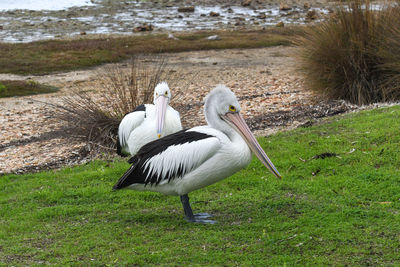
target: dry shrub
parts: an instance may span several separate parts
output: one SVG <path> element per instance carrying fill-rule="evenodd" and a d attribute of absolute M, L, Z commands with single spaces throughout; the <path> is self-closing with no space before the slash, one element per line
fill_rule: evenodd
<path fill-rule="evenodd" d="M 384 4 L 380 10 L 374 10 L 369 1 L 355 1 L 337 9 L 334 16 L 329 20 L 307 29 L 304 35 L 297 40 L 297 44 L 301 47 L 300 60 L 302 68 L 305 74 L 305 80 L 309 87 L 333 99 L 344 99 L 356 104 L 362 104 L 399 99 L 398 86 L 389 81 L 395 73 L 400 74 L 398 67 L 400 63 L 398 54 L 394 57 L 394 51 L 389 47 L 397 44 L 397 52 L 400 44 L 398 37 L 394 38 L 399 32 L 400 24 L 398 7 L 393 3 Z"/>
<path fill-rule="evenodd" d="M 85 91 L 78 88 L 72 91 L 71 95 L 64 97 L 62 105 L 56 105 L 56 116 L 66 122 L 68 128 L 72 130 L 76 135 L 87 139 L 89 143 L 111 150 L 115 149 L 117 138 L 118 125 L 123 116 L 131 111 L 139 105 L 153 102 L 153 95 L 156 84 L 162 81 L 167 81 L 171 89 L 173 96 L 172 103 L 177 101 L 180 97 L 182 87 L 173 87 L 179 83 L 179 77 L 172 72 L 167 67 L 167 61 L 165 57 L 159 56 L 143 56 L 141 57 L 135 57 L 127 64 L 114 64 L 106 66 L 98 73 L 99 80 L 94 89 Z"/>
<path fill-rule="evenodd" d="M 379 57 L 382 59 L 382 64 L 378 67 L 383 73 L 383 78 L 380 85 L 386 99 L 393 100 L 400 100 L 400 1 L 396 1 L 396 3 L 391 5 L 388 9 L 384 18 L 384 28 L 382 32 L 386 36 L 383 36 L 378 52 Z"/>

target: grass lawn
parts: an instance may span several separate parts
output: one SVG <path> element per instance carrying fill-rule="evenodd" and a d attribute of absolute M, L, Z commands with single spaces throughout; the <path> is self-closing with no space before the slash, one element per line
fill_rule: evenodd
<path fill-rule="evenodd" d="M 8 43 L 0 43 L 0 73 L 29 74 L 33 74 L 37 75 L 63 71 L 68 71 L 86 68 L 112 62 L 118 62 L 138 54 L 191 51 L 196 50 L 222 49 L 235 48 L 255 48 L 290 44 L 290 37 L 301 32 L 299 27 L 289 28 L 279 29 L 272 28 L 268 30 L 260 31 L 206 31 L 176 34 L 177 40 L 169 39 L 167 34 L 154 34 L 135 36 L 90 38 L 84 38 L 68 40 L 52 40 L 27 43 L 12 44 Z M 205 38 L 216 34 L 220 36 L 221 40 L 210 41 Z"/>
<path fill-rule="evenodd" d="M 117 265 L 136 264 L 144 266 L 153 265 L 195 266 L 216 265 L 268 266 L 275 265 L 396 265 L 400 263 L 400 107 L 396 106 L 331 118 L 322 125 L 299 129 L 259 139 L 262 145 L 283 176 L 283 180 L 278 180 L 256 159 L 244 170 L 221 182 L 190 194 L 194 212 L 211 212 L 219 223 L 215 225 L 190 224 L 183 220 L 183 211 L 178 197 L 170 197 L 155 193 L 127 191 L 111 192 L 111 187 L 129 165 L 123 162 L 95 162 L 82 166 L 55 171 L 23 175 L 8 175 L 0 177 L 0 265 L 68 264 L 73 265 Z M 316 156 L 327 152 L 338 155 L 331 157 Z"/>
<path fill-rule="evenodd" d="M 28 81 L 8 80 L 0 80 L 0 98 L 16 96 L 23 96 L 39 94 L 56 92 L 58 89 L 52 86 L 44 85 L 34 81 Z"/>

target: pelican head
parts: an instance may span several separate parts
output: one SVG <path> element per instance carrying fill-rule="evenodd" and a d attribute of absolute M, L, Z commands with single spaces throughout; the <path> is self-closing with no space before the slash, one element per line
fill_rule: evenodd
<path fill-rule="evenodd" d="M 156 108 L 157 120 L 157 135 L 159 139 L 160 137 L 163 129 L 167 107 L 169 103 L 171 96 L 171 92 L 166 82 L 162 82 L 156 85 L 154 92 L 154 104 Z"/>
<path fill-rule="evenodd" d="M 223 85 L 219 85 L 209 93 L 205 100 L 205 114 L 207 123 L 211 126 L 223 132 L 229 136 L 233 129 L 235 131 L 244 139 L 251 150 L 257 157 L 277 178 L 281 178 L 281 176 L 271 161 L 261 147 L 244 120 L 240 113 L 241 107 L 235 95 L 230 89 Z"/>

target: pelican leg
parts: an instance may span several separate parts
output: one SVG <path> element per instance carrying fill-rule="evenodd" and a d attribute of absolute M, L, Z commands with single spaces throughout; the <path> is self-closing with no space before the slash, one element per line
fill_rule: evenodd
<path fill-rule="evenodd" d="M 187 221 L 191 222 L 202 223 L 206 223 L 213 224 L 217 222 L 212 220 L 208 220 L 206 219 L 212 217 L 213 216 L 207 213 L 203 213 L 193 214 L 192 208 L 190 207 L 189 198 L 187 194 L 184 195 L 180 196 L 180 197 L 183 207 L 185 215 Z"/>

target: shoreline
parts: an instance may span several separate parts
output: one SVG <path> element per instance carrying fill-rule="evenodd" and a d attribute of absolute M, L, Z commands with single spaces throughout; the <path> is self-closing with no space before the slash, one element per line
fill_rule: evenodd
<path fill-rule="evenodd" d="M 267 1 L 250 1 L 250 6 L 242 6 L 240 1 L 219 1 L 217 5 L 212 1 L 202 1 L 201 5 L 190 1 L 169 1 L 165 2 L 151 1 L 142 2 L 130 1 L 95 1 L 96 6 L 84 7 L 73 7 L 66 10 L 47 11 L 17 10 L 0 12 L 0 42 L 10 42 L 15 43 L 54 39 L 60 39 L 104 34 L 137 35 L 141 34 L 142 27 L 137 33 L 137 28 L 152 24 L 151 31 L 157 33 L 180 32 L 187 32 L 203 30 L 220 30 L 253 29 L 258 30 L 269 27 L 274 27 L 281 22 L 290 25 L 313 23 L 329 16 L 334 2 L 322 1 L 287 1 L 283 6 L 281 2 Z M 188 6 L 194 7 L 194 12 L 179 12 L 178 8 Z M 311 10 L 315 10 L 315 17 L 307 20 L 308 14 Z"/>

